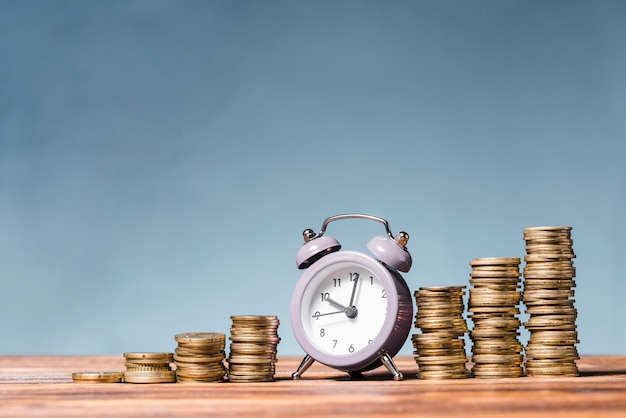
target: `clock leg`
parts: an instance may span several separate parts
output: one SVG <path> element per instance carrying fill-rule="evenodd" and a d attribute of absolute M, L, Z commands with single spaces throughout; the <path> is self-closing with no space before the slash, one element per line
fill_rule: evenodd
<path fill-rule="evenodd" d="M 392 360 L 391 356 L 386 352 L 385 352 L 380 356 L 380 360 L 387 369 L 392 373 L 394 381 L 398 381 L 403 380 L 403 376 L 401 372 L 399 371 L 398 370 Z"/>
<path fill-rule="evenodd" d="M 353 380 L 365 380 L 365 377 L 362 372 L 358 371 L 351 371 L 353 372 L 349 372 L 350 378 Z"/>
<path fill-rule="evenodd" d="M 303 359 L 297 370 L 293 373 L 292 374 L 292 380 L 299 380 L 302 374 L 313 364 L 315 360 L 309 355 L 307 354 Z"/>

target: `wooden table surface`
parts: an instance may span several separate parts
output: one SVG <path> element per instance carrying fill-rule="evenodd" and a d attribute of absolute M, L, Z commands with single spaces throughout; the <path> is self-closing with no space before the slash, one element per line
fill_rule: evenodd
<path fill-rule="evenodd" d="M 571 416 L 580 417 L 605 416 L 626 417 L 626 356 L 587 356 L 579 360 L 580 378 L 547 378 L 527 377 L 512 379 L 476 379 L 425 381 L 414 378 L 417 368 L 413 357 L 395 358 L 396 365 L 405 375 L 404 381 L 393 381 L 385 368 L 367 372 L 368 380 L 350 381 L 345 374 L 316 363 L 297 382 L 288 379 L 300 362 L 300 358 L 284 357 L 277 362 L 276 382 L 265 383 L 143 384 L 72 384 L 71 373 L 75 371 L 124 371 L 124 357 L 42 357 L 0 356 L 0 416 L 56 416 L 71 417 L 104 416 L 132 417 L 143 416 L 260 416 L 318 417 L 336 415 L 357 415 L 361 417 L 400 416 L 539 417 Z"/>

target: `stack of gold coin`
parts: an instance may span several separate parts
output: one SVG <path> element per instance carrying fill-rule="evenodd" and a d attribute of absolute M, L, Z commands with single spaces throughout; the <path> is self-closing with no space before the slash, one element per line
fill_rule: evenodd
<path fill-rule="evenodd" d="M 468 331 L 466 322 L 463 317 L 464 307 L 463 297 L 465 286 L 450 286 L 446 287 L 423 287 L 414 293 L 417 306 L 415 325 L 423 333 L 412 335 L 415 360 L 419 367 L 418 378 L 423 379 L 444 379 L 463 378 L 467 377 L 465 344 L 462 337 Z"/>
<path fill-rule="evenodd" d="M 518 306 L 521 300 L 519 263 L 521 258 L 476 258 L 469 263 L 472 268 L 470 275 L 470 291 L 468 311 L 473 322 L 473 330 L 469 333 L 473 343 L 472 352 L 473 365 L 472 370 L 474 377 L 481 378 L 494 378 L 519 377 L 523 375 L 523 364 L 522 345 L 518 339 L 521 323 L 517 316 L 520 312 Z"/>
<path fill-rule="evenodd" d="M 129 352 L 124 353 L 126 370 L 124 374 L 124 381 L 128 383 L 171 383 L 176 382 L 176 377 L 175 372 L 171 369 L 170 364 L 173 360 L 173 354 L 161 352 Z"/>
<path fill-rule="evenodd" d="M 173 357 L 176 365 L 176 374 L 177 382 L 181 383 L 214 382 L 223 382 L 226 374 L 226 369 L 223 362 L 225 358 L 225 334 L 214 332 L 191 332 L 176 334 L 174 339 L 178 342 L 178 346 Z"/>
<path fill-rule="evenodd" d="M 231 341 L 228 361 L 229 365 L 228 378 L 229 382 L 260 382 L 273 381 L 275 373 L 275 364 L 277 360 L 277 345 L 280 340 L 277 331 L 279 324 L 279 319 L 275 316 L 241 315 L 243 316 L 231 316 L 232 323 L 230 339 Z"/>
<path fill-rule="evenodd" d="M 579 376 L 576 361 L 579 357 L 576 347 L 578 340 L 576 322 L 577 312 L 574 306 L 575 268 L 573 264 L 574 252 L 570 226 L 553 226 L 551 227 L 532 227 L 524 229 L 524 239 L 526 243 L 526 250 L 524 274 L 524 289 L 523 300 L 530 319 L 524 324 L 531 334 L 526 349 L 526 372 L 528 376 Z"/>

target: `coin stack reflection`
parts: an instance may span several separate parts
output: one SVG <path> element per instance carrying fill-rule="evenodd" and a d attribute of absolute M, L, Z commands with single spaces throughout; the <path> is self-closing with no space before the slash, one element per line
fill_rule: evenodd
<path fill-rule="evenodd" d="M 472 268 L 470 275 L 470 293 L 468 307 L 473 324 L 473 328 L 470 334 L 473 345 L 472 349 L 473 375 L 478 378 L 494 378 L 519 377 L 523 375 L 523 364 L 522 345 L 518 339 L 521 323 L 517 316 L 520 312 L 518 306 L 521 300 L 519 263 L 521 258 L 476 258 L 469 263 Z"/>
<path fill-rule="evenodd" d="M 231 316 L 232 323 L 230 339 L 231 341 L 228 361 L 229 365 L 228 380 L 232 382 L 260 382 L 273 381 L 275 373 L 275 364 L 277 360 L 277 345 L 280 340 L 277 331 L 280 322 L 276 316 L 241 315 L 243 316 Z"/>
<path fill-rule="evenodd" d="M 574 252 L 570 226 L 553 226 L 551 227 L 532 227 L 524 229 L 524 239 L 526 243 L 526 250 L 524 274 L 524 289 L 523 300 L 530 319 L 524 324 L 531 334 L 526 349 L 526 372 L 528 376 L 579 376 L 576 361 L 579 357 L 576 346 L 578 339 L 576 323 L 577 311 L 574 305 L 575 269 L 573 265 Z"/>
<path fill-rule="evenodd" d="M 467 374 L 466 364 L 467 360 L 463 336 L 468 331 L 466 322 L 463 317 L 464 307 L 463 297 L 465 286 L 451 286 L 447 287 L 423 287 L 414 293 L 417 306 L 415 325 L 423 333 L 411 335 L 414 349 L 415 360 L 418 365 L 418 379 L 443 379 L 466 378 Z"/>
<path fill-rule="evenodd" d="M 225 358 L 225 334 L 214 332 L 191 332 L 176 334 L 175 339 L 178 343 L 174 356 L 174 360 L 177 367 L 176 372 L 177 382 L 182 383 L 215 382 L 223 382 L 225 377 L 226 371 L 223 361 Z"/>

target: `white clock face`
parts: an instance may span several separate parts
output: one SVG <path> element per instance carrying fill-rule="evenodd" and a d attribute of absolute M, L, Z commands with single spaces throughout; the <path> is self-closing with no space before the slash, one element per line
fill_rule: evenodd
<path fill-rule="evenodd" d="M 358 263 L 344 261 L 330 265 L 319 271 L 309 283 L 303 294 L 300 313 L 302 326 L 309 339 L 320 351 L 333 355 L 348 355 L 359 352 L 370 344 L 380 332 L 386 319 L 388 304 L 387 294 L 380 279 L 372 271 Z"/>

